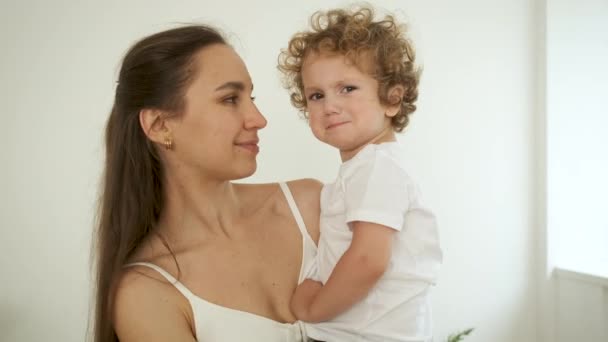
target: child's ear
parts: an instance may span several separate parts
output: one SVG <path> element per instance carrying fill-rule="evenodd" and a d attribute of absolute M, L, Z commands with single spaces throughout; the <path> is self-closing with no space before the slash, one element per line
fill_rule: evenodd
<path fill-rule="evenodd" d="M 405 92 L 405 88 L 401 85 L 395 85 L 389 89 L 387 98 L 388 102 L 386 116 L 393 117 L 399 113 Z"/>
<path fill-rule="evenodd" d="M 139 119 L 141 127 L 145 135 L 153 142 L 159 144 L 165 144 L 166 140 L 171 138 L 172 133 L 167 122 L 167 117 L 162 111 L 154 109 L 142 109 L 139 114 Z"/>

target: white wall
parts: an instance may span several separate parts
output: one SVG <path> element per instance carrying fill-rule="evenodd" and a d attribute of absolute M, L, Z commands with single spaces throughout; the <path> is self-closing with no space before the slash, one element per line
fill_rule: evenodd
<path fill-rule="evenodd" d="M 554 265 L 608 277 L 608 219 L 606 215 L 608 186 L 608 140 L 608 65 L 608 0 L 588 0 L 575 4 L 566 0 L 547 0 L 547 113 L 548 163 L 548 214 L 550 234 L 555 242 Z"/>
<path fill-rule="evenodd" d="M 605 341 L 608 337 L 608 220 L 606 216 L 606 194 L 608 190 L 608 134 L 608 105 L 606 101 L 608 90 L 608 67 L 605 62 L 608 58 L 608 0 L 588 0 L 577 2 L 562 0 L 546 0 L 546 68 L 545 72 L 546 92 L 546 164 L 547 214 L 545 238 L 547 242 L 545 276 L 541 281 L 541 295 L 544 300 L 544 318 L 542 328 L 546 336 L 553 336 L 555 341 L 566 341 L 577 340 L 595 342 Z"/>
<path fill-rule="evenodd" d="M 0 9 L 2 125 L 0 218 L 2 255 L 0 259 L 0 341 L 82 341 L 86 324 L 89 292 L 88 258 L 94 203 L 102 156 L 102 130 L 110 106 L 119 59 L 134 40 L 178 22 L 206 22 L 219 26 L 234 35 L 233 43 L 246 60 L 255 83 L 259 107 L 270 121 L 262 135 L 259 172 L 249 181 L 265 181 L 309 177 L 331 181 L 339 163 L 338 155 L 313 139 L 304 122 L 300 121 L 280 85 L 275 67 L 277 54 L 292 33 L 305 27 L 308 15 L 317 9 L 347 4 L 341 1 L 183 1 L 178 3 L 155 1 L 28 1 L 3 2 Z M 412 172 L 440 220 L 445 263 L 434 297 L 437 341 L 443 341 L 450 332 L 470 327 L 477 328 L 466 341 L 532 341 L 536 340 L 537 300 L 536 213 L 534 161 L 535 110 L 536 20 L 532 1 L 454 1 L 374 1 L 388 10 L 400 10 L 409 19 L 424 69 L 419 109 L 402 141 L 406 144 Z"/>

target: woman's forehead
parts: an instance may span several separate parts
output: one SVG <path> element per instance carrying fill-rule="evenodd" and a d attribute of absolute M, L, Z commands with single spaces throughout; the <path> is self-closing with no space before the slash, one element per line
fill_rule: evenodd
<path fill-rule="evenodd" d="M 196 55 L 194 63 L 198 74 L 196 78 L 202 80 L 208 85 L 214 89 L 219 86 L 228 82 L 240 82 L 248 85 L 251 84 L 251 79 L 248 71 L 243 61 L 233 48 L 227 45 L 221 44 L 216 44 L 203 49 Z"/>

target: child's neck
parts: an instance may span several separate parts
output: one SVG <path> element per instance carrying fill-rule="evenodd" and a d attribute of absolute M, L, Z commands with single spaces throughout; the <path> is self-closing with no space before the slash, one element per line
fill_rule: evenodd
<path fill-rule="evenodd" d="M 389 126 L 388 129 L 386 129 L 373 139 L 364 143 L 361 145 L 351 150 L 340 150 L 340 155 L 343 163 L 351 159 L 360 151 L 368 145 L 373 144 L 379 144 L 389 142 L 393 142 L 397 141 L 394 130 Z"/>

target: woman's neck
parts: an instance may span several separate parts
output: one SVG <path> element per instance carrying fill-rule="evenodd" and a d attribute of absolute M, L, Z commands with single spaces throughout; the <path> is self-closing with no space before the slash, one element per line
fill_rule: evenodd
<path fill-rule="evenodd" d="M 233 233 L 231 229 L 240 216 L 241 210 L 241 204 L 235 190 L 235 186 L 229 181 L 210 180 L 199 177 L 189 177 L 183 174 L 166 177 L 164 185 L 165 191 L 164 206 L 161 211 L 158 227 L 159 231 L 170 239 L 187 240 L 194 237 L 217 236 L 223 236 L 230 237 Z"/>

